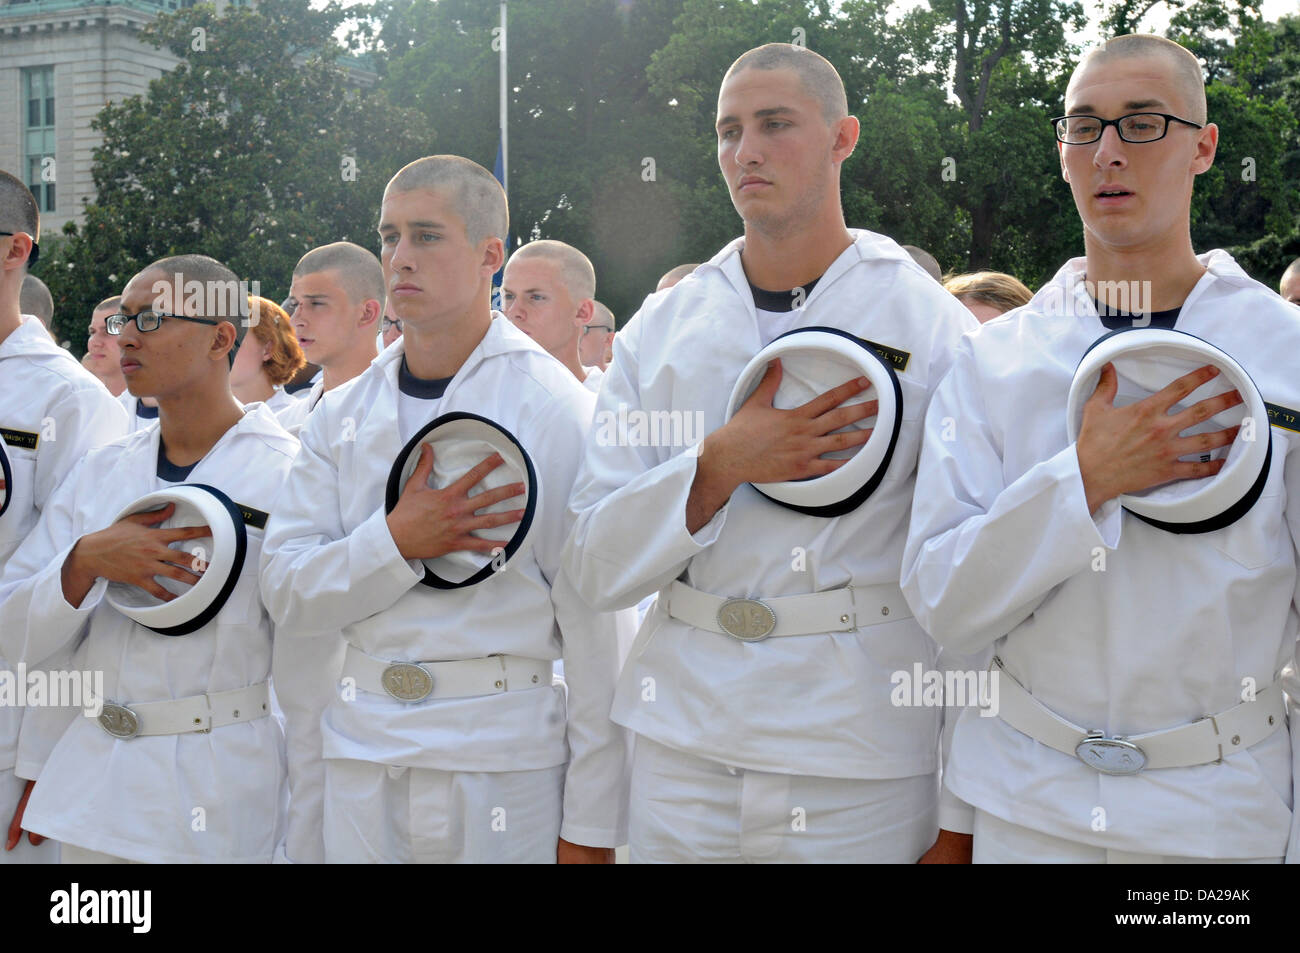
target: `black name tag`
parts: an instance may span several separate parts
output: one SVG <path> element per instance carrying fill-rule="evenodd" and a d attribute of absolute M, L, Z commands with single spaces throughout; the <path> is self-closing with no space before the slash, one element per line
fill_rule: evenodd
<path fill-rule="evenodd" d="M 0 428 L 0 436 L 6 444 L 12 447 L 36 451 L 40 439 L 38 434 L 24 431 Z"/>
<path fill-rule="evenodd" d="M 911 356 L 909 352 L 882 345 L 868 340 L 864 342 L 877 352 L 879 356 L 888 361 L 896 372 L 902 372 L 906 370 Z"/>
<path fill-rule="evenodd" d="M 1266 402 L 1265 405 L 1271 425 L 1294 432 L 1300 433 L 1300 411 L 1282 406 Z"/>
<path fill-rule="evenodd" d="M 239 509 L 245 524 L 252 528 L 261 529 L 265 529 L 269 514 L 263 511 L 242 504 L 236 503 L 236 505 Z"/>

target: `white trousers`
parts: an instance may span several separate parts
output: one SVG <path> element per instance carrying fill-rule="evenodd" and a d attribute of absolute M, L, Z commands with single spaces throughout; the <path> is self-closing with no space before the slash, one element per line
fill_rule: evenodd
<path fill-rule="evenodd" d="M 12 851 L 5 851 L 0 840 L 0 864 L 59 864 L 59 842 L 48 839 L 38 846 L 32 845 L 25 831 Z M 6 840 L 9 826 L 27 783 L 24 779 L 17 777 L 12 769 L 0 771 L 0 830 Z"/>
<path fill-rule="evenodd" d="M 1219 859 L 1138 853 L 1095 847 L 1068 840 L 1017 825 L 977 809 L 975 816 L 973 835 L 973 863 L 1046 863 L 1069 864 L 1215 864 L 1238 863 L 1282 863 L 1282 857 L 1261 858 Z"/>
<path fill-rule="evenodd" d="M 555 863 L 561 822 L 565 765 L 533 771 L 472 773 L 398 767 L 346 759 L 325 760 L 324 831 L 325 855 L 327 863 Z"/>
<path fill-rule="evenodd" d="M 935 774 L 896 779 L 857 780 L 771 773 L 737 768 L 671 749 L 638 734 L 634 746 L 629 823 L 630 859 L 632 863 L 854 862 L 913 863 L 933 844 L 938 832 L 938 782 Z"/>

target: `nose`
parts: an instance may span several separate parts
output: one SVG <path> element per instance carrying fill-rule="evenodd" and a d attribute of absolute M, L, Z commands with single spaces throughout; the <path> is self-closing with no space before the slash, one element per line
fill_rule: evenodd
<path fill-rule="evenodd" d="M 395 271 L 410 271 L 413 266 L 410 256 L 410 248 L 406 235 L 399 235 L 397 243 L 391 247 L 390 267 Z"/>
<path fill-rule="evenodd" d="M 761 153 L 758 148 L 758 136 L 756 132 L 746 128 L 742 128 L 737 139 L 734 144 L 735 151 L 734 155 L 736 163 L 743 168 L 761 164 L 762 158 Z"/>
<path fill-rule="evenodd" d="M 1107 167 L 1123 168 L 1127 163 L 1125 149 L 1126 145 L 1120 137 L 1116 126 L 1108 126 L 1103 129 L 1102 135 L 1096 146 L 1093 161 L 1094 165 L 1100 168 Z"/>
<path fill-rule="evenodd" d="M 120 348 L 129 348 L 134 349 L 139 346 L 139 337 L 140 333 L 134 320 L 130 320 L 123 325 L 117 337 L 117 341 Z"/>

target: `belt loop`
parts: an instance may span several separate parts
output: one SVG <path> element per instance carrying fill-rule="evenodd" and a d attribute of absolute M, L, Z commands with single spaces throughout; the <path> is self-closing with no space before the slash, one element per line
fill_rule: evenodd
<path fill-rule="evenodd" d="M 501 671 L 500 679 L 496 682 L 495 687 L 501 691 L 508 691 L 508 684 L 506 663 L 504 654 L 496 654 Z"/>
<path fill-rule="evenodd" d="M 847 588 L 849 592 L 851 601 L 853 624 L 852 631 L 859 631 L 859 625 L 855 594 L 853 585 L 848 585 Z"/>

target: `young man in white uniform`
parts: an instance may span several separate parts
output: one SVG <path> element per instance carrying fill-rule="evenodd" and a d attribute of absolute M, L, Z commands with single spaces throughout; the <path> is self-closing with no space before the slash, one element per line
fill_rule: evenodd
<path fill-rule="evenodd" d="M 598 393 L 600 380 L 609 363 L 607 356 L 616 330 L 616 320 L 611 310 L 601 302 L 595 300 L 593 318 L 582 330 L 579 342 L 579 358 L 582 365 L 588 372 L 597 370 L 601 373 L 595 380 L 595 387 L 591 386 L 593 376 L 590 372 L 585 383 L 594 392 Z"/>
<path fill-rule="evenodd" d="M 565 243 L 552 240 L 538 240 L 522 246 L 509 259 L 502 280 L 502 312 L 522 331 L 542 346 L 590 390 L 597 393 L 602 372 L 584 366 L 579 353 L 580 341 L 595 315 L 595 273 L 590 260 L 579 250 Z"/>
<path fill-rule="evenodd" d="M 275 686 L 287 719 L 291 781 L 288 861 L 446 862 L 451 861 L 608 862 L 624 838 L 626 802 L 625 743 L 607 716 L 618 662 L 614 617 L 594 612 L 576 593 L 559 563 L 569 525 L 566 504 L 590 419 L 592 399 L 573 375 L 489 306 L 490 281 L 502 263 L 507 217 L 504 193 L 488 171 L 460 157 L 434 155 L 401 169 L 386 188 L 379 225 L 384 277 L 405 331 L 362 376 L 325 396 L 307 423 L 281 510 L 273 517 L 263 564 L 263 590 L 278 627 Z M 485 416 L 513 435 L 532 458 L 541 486 L 530 547 L 479 584 L 444 590 L 421 585 L 425 560 L 460 550 L 488 552 L 497 545 L 470 532 L 519 522 L 522 510 L 476 515 L 475 510 L 519 495 L 523 484 L 508 484 L 467 499 L 467 490 L 502 462 L 495 454 L 443 491 L 425 486 L 434 457 L 427 447 L 391 512 L 386 512 L 386 484 L 398 453 L 423 425 L 451 411 Z M 490 655 L 533 661 L 543 672 L 475 694 L 440 695 L 439 673 Z M 385 662 L 417 661 L 433 674 L 433 695 L 408 702 L 365 688 L 349 667 L 364 657 Z M 550 681 L 550 664 L 564 654 L 569 695 Z"/>
<path fill-rule="evenodd" d="M 105 325 L 106 317 L 117 312 L 121 296 L 112 296 L 97 304 L 93 310 L 88 328 L 87 351 L 83 364 L 96 378 L 100 380 L 114 397 L 120 397 L 126 390 L 125 379 L 120 368 L 120 350 L 114 336 L 108 334 Z"/>
<path fill-rule="evenodd" d="M 297 403 L 279 412 L 280 422 L 292 433 L 297 433 L 324 393 L 361 374 L 378 354 L 377 334 L 385 300 L 382 267 L 373 252 L 348 242 L 337 242 L 313 249 L 304 255 L 294 269 L 290 296 L 297 303 L 291 315 L 292 325 L 308 362 L 322 366 L 321 377 Z"/>
<path fill-rule="evenodd" d="M 71 669 L 103 672 L 104 701 L 129 706 L 207 697 L 204 709 L 226 717 L 216 694 L 264 686 L 270 671 L 272 627 L 260 599 L 257 570 L 264 520 L 273 507 L 298 446 L 263 404 L 244 411 L 229 391 L 230 356 L 244 330 L 247 302 L 240 296 L 164 294 L 170 307 L 154 330 L 140 331 L 158 318 L 161 287 L 199 282 L 234 287 L 235 275 L 210 257 L 181 256 L 157 262 L 133 278 L 124 289 L 117 327 L 127 381 L 137 392 L 158 397 L 160 424 L 89 452 L 51 497 L 36 527 L 9 561 L 0 584 L 0 651 L 33 665 L 72 648 Z M 26 808 L 25 827 L 63 842 L 63 862 L 269 862 L 283 833 L 284 741 L 263 687 L 260 700 L 235 713 L 237 720 L 201 729 L 117 737 L 99 720 L 76 713 L 62 721 Z M 140 496 L 181 483 L 204 483 L 224 493 L 242 509 L 247 535 L 247 555 L 228 599 L 212 619 L 188 635 L 167 636 L 137 623 L 104 600 L 110 581 L 137 586 L 165 601 L 174 598 L 157 579 L 196 583 L 206 560 L 168 545 L 209 535 L 210 528 L 155 529 L 175 508 L 113 519 Z"/>
<path fill-rule="evenodd" d="M 839 170 L 857 142 L 858 120 L 848 116 L 843 84 L 831 64 L 810 51 L 774 44 L 748 52 L 734 63 L 721 84 L 718 111 L 718 162 L 746 233 L 667 292 L 653 294 L 615 340 L 615 355 L 602 386 L 596 413 L 701 415 L 704 440 L 693 446 L 645 446 L 592 434 L 570 505 L 579 516 L 565 554 L 581 592 L 600 609 L 629 606 L 678 579 L 712 597 L 777 598 L 866 587 L 886 601 L 858 607 L 859 629 L 747 643 L 673 617 L 661 593 L 623 668 L 612 717 L 635 732 L 630 835 L 632 861 L 859 860 L 914 862 L 936 841 L 940 711 L 890 705 L 891 673 L 937 662 L 933 643 L 907 613 L 897 584 L 923 411 L 959 336 L 975 322 L 888 238 L 845 229 L 839 195 Z M 861 506 L 837 517 L 807 515 L 775 505 L 747 484 L 826 474 L 840 465 L 819 455 L 867 440 L 865 429 L 851 443 L 830 432 L 869 416 L 874 402 L 838 407 L 867 386 L 860 377 L 793 411 L 772 408 L 778 365 L 729 423 L 724 420 L 729 395 L 743 367 L 761 348 L 788 329 L 820 325 L 840 329 L 893 351 L 904 413 L 892 462 L 882 483 Z"/>
<path fill-rule="evenodd" d="M 4 572 L 18 546 L 30 535 L 53 494 L 86 451 L 125 434 L 125 414 L 98 381 L 47 334 L 39 319 L 19 312 L 20 288 L 39 235 L 39 212 L 28 188 L 13 176 L 0 171 L 0 274 L 0 440 L 11 474 L 6 486 L 0 473 L 0 498 L 8 499 L 0 518 L 0 573 Z M 20 734 L 24 709 L 0 704 L 0 819 L 6 830 L 4 850 L 0 852 L 0 863 L 51 863 L 57 860 L 56 844 L 36 845 L 10 822 L 44 755 L 28 746 Z M 0 648 L 0 671 L 12 671 L 10 660 Z"/>
<path fill-rule="evenodd" d="M 1084 409 L 1077 442 L 1067 439 L 1066 402 L 1074 369 L 1089 346 L 1109 329 L 1149 324 L 1188 332 L 1225 351 L 1247 370 L 1267 402 L 1299 409 L 1300 312 L 1251 279 L 1222 250 L 1196 256 L 1189 237 L 1189 211 L 1194 180 L 1214 162 L 1218 129 L 1208 122 L 1201 70 L 1192 54 L 1163 38 L 1129 36 L 1111 40 L 1079 64 L 1065 94 L 1066 121 L 1056 123 L 1061 164 L 1084 226 L 1085 257 L 1072 260 L 1026 305 L 985 324 L 963 341 L 929 411 L 904 568 L 904 590 L 918 618 L 944 648 L 971 653 L 992 646 L 1003 664 L 1003 708 L 1011 677 L 1059 718 L 1115 738 L 1168 730 L 1222 714 L 1265 690 L 1295 651 L 1297 632 L 1297 546 L 1300 542 L 1300 434 L 1274 417 L 1271 469 L 1257 503 L 1235 523 L 1206 533 L 1175 533 L 1147 524 L 1121 508 L 1117 497 L 1176 480 L 1215 475 L 1223 461 L 1181 462 L 1178 458 L 1233 442 L 1235 429 L 1184 437 L 1181 432 L 1242 399 L 1234 390 L 1170 415 L 1169 407 L 1211 378 L 1214 368 L 1199 368 L 1138 403 L 1115 407 L 1116 371 L 1108 364 Z M 1222 760 L 1111 776 L 992 717 L 966 712 L 957 725 L 945 785 L 972 806 L 976 862 L 1082 862 L 1278 860 L 1285 852 L 1292 805 L 1290 750 L 1283 726 L 1245 751 L 1222 738 Z M 1108 315 L 1125 307 L 1117 289 L 1143 289 L 1144 315 Z"/>

